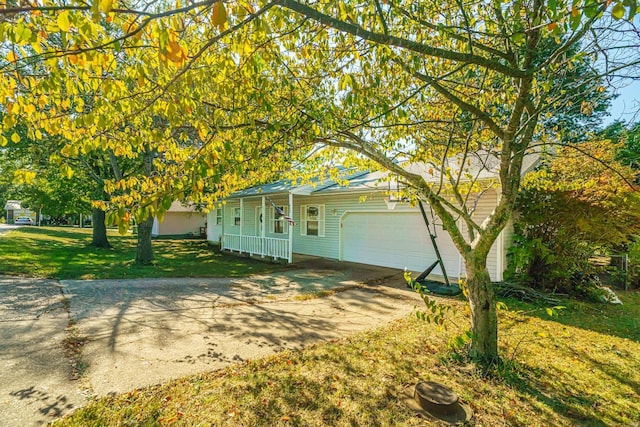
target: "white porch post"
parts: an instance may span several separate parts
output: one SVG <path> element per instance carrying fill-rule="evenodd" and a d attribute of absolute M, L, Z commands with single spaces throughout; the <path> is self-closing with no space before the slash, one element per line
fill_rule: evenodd
<path fill-rule="evenodd" d="M 293 232 L 293 226 L 290 224 L 288 228 L 288 263 L 292 263 L 292 254 Z M 291 191 L 289 193 L 289 214 L 292 219 L 294 217 L 293 206 L 293 195 Z"/>
<path fill-rule="evenodd" d="M 240 198 L 240 215 L 239 236 L 240 242 L 239 246 L 240 252 L 241 254 L 243 251 L 243 247 L 242 243 L 243 239 L 242 240 L 243 232 L 243 227 L 244 207 L 243 198 Z"/>
<path fill-rule="evenodd" d="M 265 247 L 266 227 L 266 223 L 267 219 L 265 201 L 265 196 L 261 196 L 261 211 L 262 219 L 258 218 L 261 234 L 261 245 L 260 243 L 261 251 L 261 255 L 264 259 L 265 253 Z"/>
<path fill-rule="evenodd" d="M 224 248 L 225 242 L 224 243 L 225 227 L 225 209 L 226 203 L 221 204 L 222 213 L 221 234 L 219 238 L 220 240 L 220 246 L 221 252 Z M 217 216 L 217 211 L 216 214 Z"/>

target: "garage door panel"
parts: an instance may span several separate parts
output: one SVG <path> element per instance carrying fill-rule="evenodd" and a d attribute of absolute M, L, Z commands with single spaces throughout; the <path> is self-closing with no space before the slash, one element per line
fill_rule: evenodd
<path fill-rule="evenodd" d="M 343 260 L 348 261 L 370 264 L 402 269 L 406 267 L 410 271 L 419 272 L 425 269 L 436 260 L 436 255 L 428 235 L 426 226 L 420 213 L 414 212 L 368 212 L 364 213 L 348 213 L 343 220 L 342 229 Z M 437 243 L 449 274 L 458 270 L 458 253 L 447 233 L 438 229 Z M 442 274 L 439 267 L 434 270 L 434 274 Z"/>

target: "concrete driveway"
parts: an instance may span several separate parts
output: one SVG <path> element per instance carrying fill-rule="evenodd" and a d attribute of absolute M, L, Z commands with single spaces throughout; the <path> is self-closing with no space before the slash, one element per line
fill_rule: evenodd
<path fill-rule="evenodd" d="M 19 228 L 24 226 L 11 224 L 6 224 L 0 223 L 0 236 L 11 231 Z"/>
<path fill-rule="evenodd" d="M 410 313 L 420 298 L 405 287 L 401 271 L 347 263 L 310 261 L 279 273 L 240 279 L 163 279 L 64 281 L 0 278 L 0 378 L 0 425 L 42 425 L 80 406 L 90 397 L 118 393 L 188 375 L 217 369 L 249 359 L 259 358 L 284 349 L 299 348 L 311 343 L 342 337 L 383 324 Z"/>

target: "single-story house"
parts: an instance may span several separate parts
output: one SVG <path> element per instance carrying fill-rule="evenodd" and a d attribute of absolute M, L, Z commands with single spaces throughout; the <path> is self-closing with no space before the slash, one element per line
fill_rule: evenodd
<path fill-rule="evenodd" d="M 4 209 L 6 212 L 6 222 L 9 224 L 13 224 L 17 218 L 30 218 L 33 224 L 37 224 L 38 215 L 37 212 L 32 211 L 21 206 L 21 202 L 17 200 L 8 200 L 5 204 Z"/>
<path fill-rule="evenodd" d="M 162 221 L 158 221 L 155 217 L 152 230 L 152 237 L 182 237 L 190 235 L 193 236 L 203 236 L 206 228 L 206 214 L 197 210 L 193 204 L 185 204 L 179 201 L 174 201 L 166 212 Z"/>
<path fill-rule="evenodd" d="M 208 214 L 207 239 L 213 243 L 220 243 L 222 249 L 251 255 L 278 258 L 292 261 L 293 253 L 332 259 L 408 270 L 417 273 L 422 272 L 437 259 L 425 222 L 418 207 L 389 199 L 389 184 L 383 181 L 385 174 L 380 172 L 362 172 L 348 177 L 348 187 L 332 181 L 297 186 L 286 180 L 250 188 L 237 192 Z M 449 277 L 456 278 L 464 277 L 465 270 L 463 259 L 439 219 L 433 215 L 427 205 L 427 216 L 435 231 L 437 244 Z M 512 227 L 506 227 L 491 248 L 487 266 L 492 280 L 501 281 L 506 267 L 506 255 L 512 234 Z M 479 223 L 492 213 L 500 196 L 497 188 L 488 188 L 470 201 L 475 205 L 474 217 Z M 475 176 L 484 181 L 497 177 L 495 172 L 481 171 Z M 435 180 L 440 179 L 429 167 L 422 175 Z M 525 170 L 530 170 L 534 162 L 529 158 Z M 432 274 L 439 276 L 443 273 L 438 266 Z M 282 214 L 291 217 L 295 224 L 290 224 Z M 487 165 L 486 159 L 481 161 L 483 168 Z M 460 227 L 466 227 L 461 220 Z"/>

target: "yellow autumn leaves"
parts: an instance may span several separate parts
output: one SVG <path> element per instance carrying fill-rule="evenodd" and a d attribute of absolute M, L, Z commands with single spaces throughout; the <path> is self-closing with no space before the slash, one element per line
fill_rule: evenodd
<path fill-rule="evenodd" d="M 176 38 L 175 33 L 172 33 L 171 37 L 167 45 L 166 53 L 160 52 L 160 58 L 164 64 L 168 60 L 180 66 L 187 58 L 187 49 L 179 44 Z"/>
<path fill-rule="evenodd" d="M 211 19 L 211 23 L 218 26 L 221 32 L 224 28 L 224 24 L 227 22 L 228 18 L 226 10 L 222 1 L 219 1 L 214 4 L 212 11 Z"/>
<path fill-rule="evenodd" d="M 159 55 L 161 62 L 166 63 L 170 61 L 180 67 L 188 58 L 188 51 L 186 46 L 180 44 L 178 41 L 176 32 L 172 30 L 169 35 L 169 40 L 166 46 L 166 49 L 160 49 Z M 212 24 L 218 27 L 219 31 L 223 31 L 228 19 L 228 14 L 222 1 L 218 1 L 213 6 L 210 20 Z M 127 32 L 132 32 L 132 28 L 136 28 L 131 25 L 127 27 L 130 30 Z"/>
<path fill-rule="evenodd" d="M 17 143 L 21 141 L 21 137 L 17 134 L 19 133 L 13 132 L 10 138 L 13 143 Z M 3 135 L 0 135 L 0 146 L 4 147 L 5 146 L 7 145 L 9 140 Z"/>

